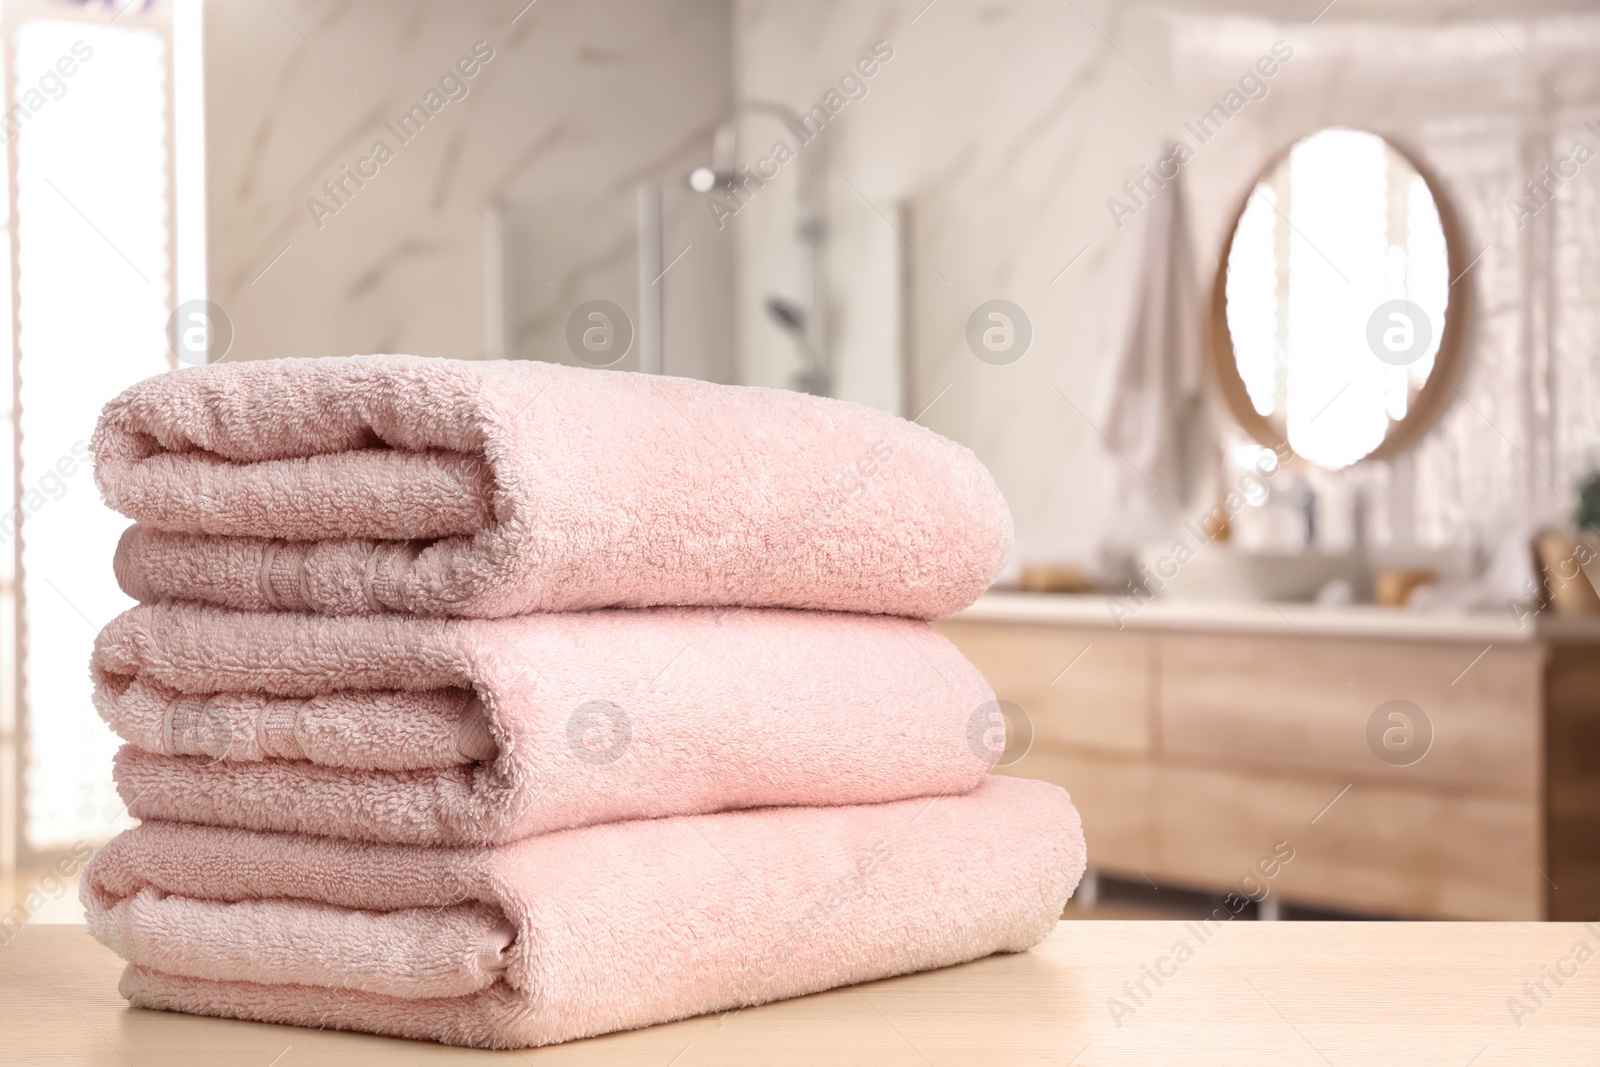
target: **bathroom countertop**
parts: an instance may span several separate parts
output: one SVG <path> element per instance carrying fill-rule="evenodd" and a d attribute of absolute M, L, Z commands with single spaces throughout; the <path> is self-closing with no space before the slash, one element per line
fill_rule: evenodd
<path fill-rule="evenodd" d="M 958 621 L 991 621 L 1065 624 L 1074 626 L 1131 630 L 1190 630 L 1309 634 L 1314 635 L 1512 643 L 1542 640 L 1600 641 L 1600 617 L 1560 617 L 1550 611 L 1518 618 L 1509 610 L 1481 614 L 1421 612 L 1367 605 L 1324 607 L 1301 603 L 1210 601 L 1155 598 L 1142 603 L 1126 597 L 990 591 L 954 619 Z"/>
<path fill-rule="evenodd" d="M 1590 1063 L 1600 1035 L 1590 976 L 1570 981 L 1600 941 L 1600 928 L 1570 924 L 1262 922 L 1238 920 L 1203 930 L 1179 921 L 1065 921 L 1035 950 L 739 1011 L 523 1052 L 481 1052 L 394 1039 L 129 1009 L 115 991 L 121 962 L 78 926 L 29 925 L 0 950 L 0 1063 L 138 1067 L 172 1064 L 277 1067 L 461 1064 L 494 1061 L 537 1065 L 629 1063 L 658 1067 L 853 1065 L 924 1067 L 982 1064 L 1130 1065 L 1437 1064 L 1484 1067 Z M 1569 975 L 1564 983 L 1545 977 L 1557 970 Z"/>

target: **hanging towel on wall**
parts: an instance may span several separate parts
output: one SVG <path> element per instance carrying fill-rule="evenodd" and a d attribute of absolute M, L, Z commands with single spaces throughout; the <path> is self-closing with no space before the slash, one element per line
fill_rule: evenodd
<path fill-rule="evenodd" d="M 1126 493 L 1150 499 L 1159 506 L 1179 508 L 1189 501 L 1209 464 L 1204 435 L 1202 311 L 1196 280 L 1181 168 L 1140 209 L 1125 240 L 1139 240 L 1135 250 L 1137 264 L 1126 299 L 1126 315 L 1112 353 L 1114 364 L 1111 393 L 1104 417 L 1105 436 L 1122 457 L 1114 461 Z M 1171 158 L 1175 149 L 1170 144 L 1162 158 Z"/>

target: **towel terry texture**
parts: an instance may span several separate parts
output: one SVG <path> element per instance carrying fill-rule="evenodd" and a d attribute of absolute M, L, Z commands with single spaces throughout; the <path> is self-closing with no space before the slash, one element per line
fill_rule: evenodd
<path fill-rule="evenodd" d="M 426 845 L 492 844 L 598 822 L 779 805 L 860 804 L 968 791 L 989 771 L 994 755 L 984 744 L 994 693 L 961 654 L 926 622 L 900 618 L 773 609 L 621 609 L 488 620 L 250 614 L 190 603 L 137 606 L 109 624 L 97 641 L 92 664 L 98 709 L 127 745 L 116 761 L 118 786 L 133 816 Z"/>
<path fill-rule="evenodd" d="M 97 481 L 109 506 L 136 520 L 118 548 L 115 573 L 136 600 L 197 599 L 243 609 L 353 614 L 388 612 L 484 617 L 607 607 L 730 605 L 793 607 L 938 618 L 970 605 L 1002 568 L 1013 540 L 1010 514 L 991 476 L 968 450 L 915 424 L 856 404 L 788 392 L 522 361 L 467 362 L 401 355 L 234 363 L 183 369 L 138 383 L 107 405 L 93 442 Z"/>
<path fill-rule="evenodd" d="M 92 445 L 106 503 L 133 519 L 113 562 L 120 585 L 140 602 L 100 633 L 91 662 L 97 710 L 124 742 L 113 771 L 136 826 L 99 850 L 80 886 L 91 932 L 128 961 L 120 991 L 136 1006 L 503 1048 L 538 1046 L 1031 948 L 1051 931 L 1086 866 L 1080 819 L 1064 791 L 1045 783 L 987 775 L 1005 742 L 994 691 L 928 621 L 966 608 L 1000 571 L 1012 543 L 1011 517 L 993 480 L 969 451 L 916 425 L 858 405 L 791 393 L 527 362 L 471 362 L 369 355 L 186 368 L 138 384 L 107 405 Z"/>
<path fill-rule="evenodd" d="M 967 795 L 854 807 L 775 809 L 617 823 L 551 834 L 492 848 L 428 849 L 155 822 L 128 831 L 97 853 L 85 870 L 82 892 L 92 933 L 130 962 L 120 988 L 134 1005 L 309 1026 L 345 1028 L 483 1047 L 534 1046 L 752 1004 L 1031 947 L 1050 932 L 1085 866 L 1079 817 L 1061 789 L 1035 781 L 991 777 Z"/>

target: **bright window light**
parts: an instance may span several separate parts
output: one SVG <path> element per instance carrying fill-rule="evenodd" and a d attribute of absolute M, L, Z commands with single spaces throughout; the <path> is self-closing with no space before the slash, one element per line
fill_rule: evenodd
<path fill-rule="evenodd" d="M 131 603 L 114 583 L 110 559 L 126 521 L 101 505 L 86 458 L 86 447 L 102 404 L 130 384 L 170 367 L 165 331 L 170 308 L 166 45 L 160 35 L 145 28 L 108 27 L 80 21 L 37 20 L 16 31 L 14 86 L 18 100 L 37 88 L 36 102 L 11 142 L 17 158 L 19 273 L 22 565 L 25 636 L 23 694 L 28 726 L 25 787 L 25 834 L 34 848 L 106 837 L 126 823 L 109 772 L 118 742 L 93 710 L 87 662 L 96 631 Z"/>
<path fill-rule="evenodd" d="M 203 61 L 201 0 L 173 0 L 171 12 L 174 98 L 174 172 L 177 252 L 176 259 L 176 305 L 207 299 L 206 213 Z"/>

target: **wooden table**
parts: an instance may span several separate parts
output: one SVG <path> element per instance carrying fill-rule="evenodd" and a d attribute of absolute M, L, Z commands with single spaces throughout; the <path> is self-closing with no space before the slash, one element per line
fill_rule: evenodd
<path fill-rule="evenodd" d="M 115 991 L 121 962 L 74 926 L 31 926 L 0 950 L 0 1063 L 110 1065 L 226 1064 L 230 1067 L 278 1067 L 464 1064 L 498 1060 L 539 1064 L 640 1064 L 652 1067 L 722 1065 L 919 1065 L 1024 1064 L 1087 1067 L 1110 1064 L 1252 1065 L 1500 1067 L 1507 1064 L 1590 1065 L 1600 1060 L 1600 958 L 1568 959 L 1578 941 L 1600 951 L 1600 924 L 1229 923 L 1203 944 L 1183 922 L 1065 922 L 1035 951 L 731 1013 L 519 1053 L 488 1053 L 406 1041 L 128 1009 Z M 1575 972 L 1539 1006 L 1521 988 L 1557 967 Z M 1171 974 L 1136 1006 L 1125 988 L 1148 966 Z M 1194 950 L 1184 963 L 1164 959 L 1180 939 Z M 1534 1010 L 1516 1023 L 1507 1002 L 1515 996 Z M 1114 997 L 1134 1010 L 1114 1022 L 1107 1003 Z"/>

